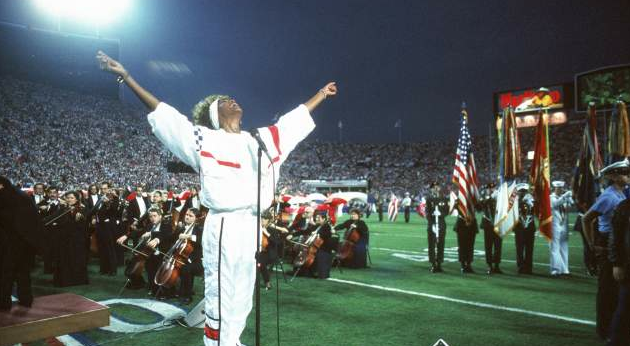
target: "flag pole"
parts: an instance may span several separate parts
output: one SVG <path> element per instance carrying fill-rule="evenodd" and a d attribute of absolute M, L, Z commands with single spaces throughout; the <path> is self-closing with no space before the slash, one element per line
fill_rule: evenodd
<path fill-rule="evenodd" d="M 342 140 L 342 127 L 340 126 L 338 126 L 339 136 L 339 141 L 341 144 Z"/>
<path fill-rule="evenodd" d="M 494 172 L 493 171 L 493 147 L 492 143 L 493 139 L 493 123 L 491 122 L 488 127 L 488 144 L 489 164 L 489 176 L 492 177 Z"/>

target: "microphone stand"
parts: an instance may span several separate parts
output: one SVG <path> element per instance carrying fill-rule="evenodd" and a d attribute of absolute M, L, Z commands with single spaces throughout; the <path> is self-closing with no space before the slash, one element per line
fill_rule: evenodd
<path fill-rule="evenodd" d="M 256 253 L 255 257 L 256 261 L 255 299 L 255 317 L 256 321 L 255 336 L 255 345 L 260 346 L 260 276 L 258 272 L 260 264 L 261 238 L 260 232 L 261 202 L 261 167 L 262 149 L 259 145 L 257 152 L 257 209 L 256 232 Z"/>
<path fill-rule="evenodd" d="M 250 132 L 252 136 L 256 141 L 258 145 L 257 156 L 257 210 L 256 233 L 256 252 L 255 257 L 256 261 L 255 300 L 255 317 L 256 321 L 255 336 L 255 345 L 260 346 L 260 276 L 258 272 L 260 266 L 261 238 L 261 227 L 260 223 L 261 217 L 261 180 L 262 166 L 261 162 L 263 150 L 272 165 L 274 164 L 268 152 L 264 142 L 263 142 L 257 129 L 252 129 Z"/>

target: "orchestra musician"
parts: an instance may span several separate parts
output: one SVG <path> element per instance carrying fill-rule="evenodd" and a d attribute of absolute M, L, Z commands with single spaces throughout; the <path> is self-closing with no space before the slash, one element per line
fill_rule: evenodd
<path fill-rule="evenodd" d="M 53 276 L 53 282 L 55 286 L 61 287 L 88 284 L 87 257 L 87 249 L 85 246 L 87 239 L 87 221 L 84 207 L 80 202 L 80 194 L 75 191 L 69 191 L 64 194 L 61 208 L 55 213 L 47 217 L 47 219 L 57 219 L 57 225 L 55 237 L 57 246 L 54 250 L 56 253 L 54 257 L 55 261 Z"/>
<path fill-rule="evenodd" d="M 342 241 L 350 236 L 350 232 L 356 230 L 359 236 L 352 246 L 352 255 L 350 258 L 341 261 L 341 265 L 351 268 L 367 268 L 367 253 L 369 241 L 369 232 L 367 224 L 361 219 L 361 209 L 355 208 L 350 210 L 350 219 L 341 224 L 335 226 L 334 229 L 338 231 L 341 230 L 346 230 Z"/>
<path fill-rule="evenodd" d="M 144 196 L 144 187 L 141 185 L 137 185 L 135 192 L 135 197 L 130 200 L 129 202 L 128 217 L 136 222 L 143 217 L 150 206 L 150 201 L 148 197 Z"/>
<path fill-rule="evenodd" d="M 118 231 L 117 225 L 119 214 L 119 200 L 117 195 L 111 191 L 109 182 L 104 181 L 100 185 L 101 197 L 89 215 L 95 215 L 96 234 L 99 252 L 99 271 L 101 275 L 105 275 L 116 276 L 118 261 L 115 245 L 115 237 Z"/>
<path fill-rule="evenodd" d="M 201 241 L 203 233 L 203 228 L 197 224 L 198 217 L 202 214 L 198 208 L 189 208 L 184 215 L 184 221 L 176 231 L 178 239 L 184 239 L 193 243 L 193 250 L 188 259 L 188 262 L 184 264 L 180 271 L 180 288 L 179 293 L 180 299 L 183 304 L 190 304 L 192 300 L 193 285 L 195 276 L 203 276 L 203 272 L 202 259 L 203 255 Z"/>
<path fill-rule="evenodd" d="M 83 204 L 84 204 L 87 209 L 88 210 L 92 210 L 100 198 L 99 191 L 97 184 L 90 184 L 88 188 L 88 195 Z"/>
<path fill-rule="evenodd" d="M 163 257 L 161 253 L 165 253 L 169 250 L 173 235 L 169 222 L 163 222 L 162 217 L 162 210 L 159 208 L 152 207 L 147 211 L 149 223 L 146 228 L 140 228 L 129 233 L 129 235 L 123 235 L 115 241 L 119 244 L 124 244 L 129 237 L 136 243 L 143 243 L 151 249 L 151 254 L 146 261 L 145 268 L 147 273 L 148 289 L 148 295 L 152 296 L 156 296 L 158 289 L 154 279 L 158 268 L 160 266 Z M 160 299 L 168 298 L 166 294 L 159 296 Z"/>
<path fill-rule="evenodd" d="M 58 247 L 59 222 L 53 221 L 44 226 L 44 237 L 46 246 L 43 255 L 44 269 L 44 273 L 51 274 L 55 271 L 54 265 L 56 261 L 56 250 Z M 38 204 L 39 212 L 40 216 L 45 219 L 56 213 L 61 207 L 58 188 L 50 185 L 46 191 L 46 198 Z"/>
<path fill-rule="evenodd" d="M 171 187 L 170 186 L 167 192 L 167 193 L 162 195 L 163 209 L 164 215 L 169 214 L 176 210 L 182 205 L 180 200 L 179 200 Z"/>
<path fill-rule="evenodd" d="M 273 222 L 273 214 L 268 210 L 263 213 L 261 217 L 261 223 L 262 231 L 267 240 L 265 244 L 263 240 L 263 248 L 260 254 L 260 267 L 259 267 L 265 287 L 267 290 L 271 289 L 270 276 L 270 269 L 278 260 L 282 246 L 282 240 L 280 234 L 288 234 L 289 230 L 286 228 L 278 225 Z"/>
<path fill-rule="evenodd" d="M 32 198 L 34 202 L 35 205 L 37 205 L 45 200 L 45 185 L 42 183 L 36 183 L 33 188 L 33 193 Z"/>
<path fill-rule="evenodd" d="M 195 186 L 191 186 L 189 189 L 190 194 L 184 203 L 181 212 L 184 216 L 189 208 L 195 208 L 201 211 L 202 207 L 198 193 L 198 188 Z"/>
<path fill-rule="evenodd" d="M 325 212 L 317 212 L 314 219 L 315 223 L 304 230 L 297 231 L 287 236 L 287 239 L 291 240 L 294 236 L 306 236 L 308 240 L 304 243 L 309 247 L 316 241 L 309 243 L 308 239 L 321 239 L 322 244 L 316 249 L 314 264 L 305 270 L 302 268 L 294 268 L 294 270 L 298 270 L 302 273 L 309 274 L 320 279 L 325 279 L 329 278 L 333 258 L 332 253 L 335 249 L 335 243 L 332 238 L 334 232 L 327 217 Z"/>

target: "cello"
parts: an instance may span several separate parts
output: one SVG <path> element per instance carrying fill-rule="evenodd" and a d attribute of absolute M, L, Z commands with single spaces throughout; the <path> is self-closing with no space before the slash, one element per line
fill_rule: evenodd
<path fill-rule="evenodd" d="M 154 280 L 155 284 L 166 288 L 170 288 L 175 286 L 180 276 L 180 270 L 188 261 L 190 255 L 194 249 L 194 245 L 186 239 L 178 239 L 175 243 L 164 256 L 162 263 L 156 272 Z M 184 234 L 189 234 L 194 228 L 193 224 L 189 229 L 184 231 Z"/>
<path fill-rule="evenodd" d="M 327 218 L 306 240 L 304 244 L 300 244 L 300 249 L 293 263 L 294 267 L 305 268 L 307 269 L 311 267 L 315 260 L 316 254 L 320 247 L 324 244 L 324 240 L 320 237 L 319 233 L 322 228 L 327 225 L 330 226 L 329 219 Z"/>
<path fill-rule="evenodd" d="M 354 245 L 358 242 L 360 238 L 360 234 L 356 227 L 356 221 L 349 226 L 344 235 L 344 238 L 342 242 L 339 247 L 338 258 L 343 261 L 349 260 L 354 257 Z"/>
<path fill-rule="evenodd" d="M 148 246 L 148 237 L 141 239 L 135 247 L 130 247 L 124 244 L 119 244 L 123 247 L 131 251 L 133 255 L 132 256 L 127 265 L 124 273 L 130 282 L 144 282 L 143 275 L 144 270 L 146 261 L 151 255 L 155 250 Z"/>

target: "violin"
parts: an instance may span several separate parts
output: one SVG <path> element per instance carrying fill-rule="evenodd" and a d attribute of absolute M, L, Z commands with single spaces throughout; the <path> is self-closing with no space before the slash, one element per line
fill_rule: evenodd
<path fill-rule="evenodd" d="M 354 256 L 354 247 L 357 241 L 358 242 L 360 238 L 360 234 L 357 229 L 356 222 L 355 220 L 346 231 L 344 235 L 344 238 L 339 248 L 338 255 L 339 259 L 344 260 L 351 260 Z"/>
<path fill-rule="evenodd" d="M 175 286 L 180 276 L 180 270 L 188 261 L 190 255 L 194 249 L 193 243 L 187 239 L 178 239 L 175 243 L 164 256 L 162 263 L 156 272 L 154 280 L 155 284 L 168 288 Z M 192 232 L 194 226 L 190 228 Z"/>
<path fill-rule="evenodd" d="M 266 251 L 268 247 L 269 243 L 269 238 L 270 234 L 265 230 L 263 228 L 262 234 L 261 247 L 261 251 Z"/>
<path fill-rule="evenodd" d="M 262 230 L 261 249 L 261 251 L 266 251 L 269 245 L 270 241 L 270 237 L 272 236 L 268 230 L 264 228 Z M 286 235 L 286 234 L 290 232 L 284 227 L 279 226 L 273 223 L 269 223 L 267 227 L 275 230 L 278 232 Z"/>
<path fill-rule="evenodd" d="M 44 218 L 43 217 L 42 223 L 43 221 L 44 226 L 48 226 L 52 224 L 56 221 L 69 214 L 74 218 L 76 218 L 76 215 L 79 210 L 80 209 L 76 206 L 72 206 L 62 205 L 60 209 L 55 213 L 51 215 Z"/>

